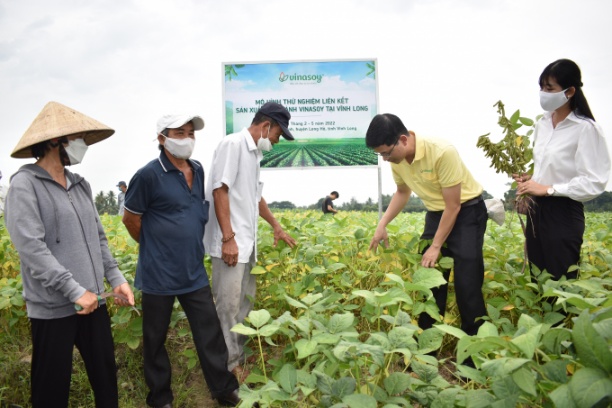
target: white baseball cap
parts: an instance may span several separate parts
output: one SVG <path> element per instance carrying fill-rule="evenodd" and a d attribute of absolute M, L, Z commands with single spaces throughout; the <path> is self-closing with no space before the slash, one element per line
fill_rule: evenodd
<path fill-rule="evenodd" d="M 178 128 L 189 122 L 192 122 L 194 127 L 194 131 L 197 131 L 203 129 L 205 125 L 204 120 L 200 116 L 194 115 L 183 115 L 172 114 L 168 115 L 165 115 L 160 118 L 157 123 L 157 134 L 161 133 L 164 129 L 173 129 Z"/>

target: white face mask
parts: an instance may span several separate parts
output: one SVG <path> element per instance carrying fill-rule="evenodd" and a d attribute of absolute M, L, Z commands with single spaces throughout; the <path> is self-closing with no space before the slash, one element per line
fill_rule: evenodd
<path fill-rule="evenodd" d="M 70 140 L 66 146 L 63 147 L 69 159 L 71 165 L 75 165 L 81 163 L 88 148 L 85 142 L 82 138 Z"/>
<path fill-rule="evenodd" d="M 263 138 L 263 133 L 261 133 L 260 138 L 257 143 L 257 147 L 259 151 L 268 151 L 272 150 L 272 144 L 269 138 L 270 126 L 268 129 L 268 133 L 266 138 Z"/>
<path fill-rule="evenodd" d="M 565 104 L 569 100 L 564 93 L 567 89 L 562 91 L 553 93 L 545 92 L 540 90 L 540 104 L 543 110 L 550 112 L 554 111 Z"/>
<path fill-rule="evenodd" d="M 185 160 L 190 158 L 192 154 L 195 144 L 195 139 L 189 137 L 181 139 L 168 138 L 167 136 L 161 135 L 164 136 L 166 141 L 163 147 L 171 154 L 176 158 Z"/>

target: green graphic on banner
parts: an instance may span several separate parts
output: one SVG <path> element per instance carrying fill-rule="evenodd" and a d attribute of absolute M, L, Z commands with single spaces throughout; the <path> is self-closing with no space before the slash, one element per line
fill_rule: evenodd
<path fill-rule="evenodd" d="M 365 134 L 371 120 L 378 112 L 376 70 L 376 60 L 341 60 L 337 61 L 249 63 L 239 64 L 224 64 L 224 97 L 226 134 L 231 134 L 249 126 L 259 107 L 266 102 L 273 101 L 284 105 L 292 115 L 289 128 L 296 140 L 290 143 L 283 139 L 270 151 L 264 153 L 261 168 L 286 168 L 332 166 L 377 166 L 377 156 L 365 146 Z"/>

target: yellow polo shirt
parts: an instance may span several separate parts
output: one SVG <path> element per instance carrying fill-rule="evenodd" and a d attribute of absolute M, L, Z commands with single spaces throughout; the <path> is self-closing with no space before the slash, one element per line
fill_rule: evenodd
<path fill-rule="evenodd" d="M 394 180 L 397 185 L 407 185 L 411 191 L 417 194 L 429 211 L 441 211 L 445 209 L 445 205 L 442 194 L 442 188 L 451 187 L 461 183 L 461 204 L 482 194 L 483 188 L 474 178 L 464 164 L 455 147 L 443 140 L 430 138 L 415 137 L 416 148 L 414 161 L 410 164 L 405 160 L 398 164 L 391 163 Z"/>

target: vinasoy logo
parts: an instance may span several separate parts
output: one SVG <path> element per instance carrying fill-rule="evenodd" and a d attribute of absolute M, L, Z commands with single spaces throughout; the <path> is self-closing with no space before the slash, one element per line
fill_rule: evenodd
<path fill-rule="evenodd" d="M 324 74 L 300 74 L 296 73 L 288 74 L 281 72 L 279 76 L 279 81 L 284 82 L 288 81 L 291 83 L 321 83 Z"/>

